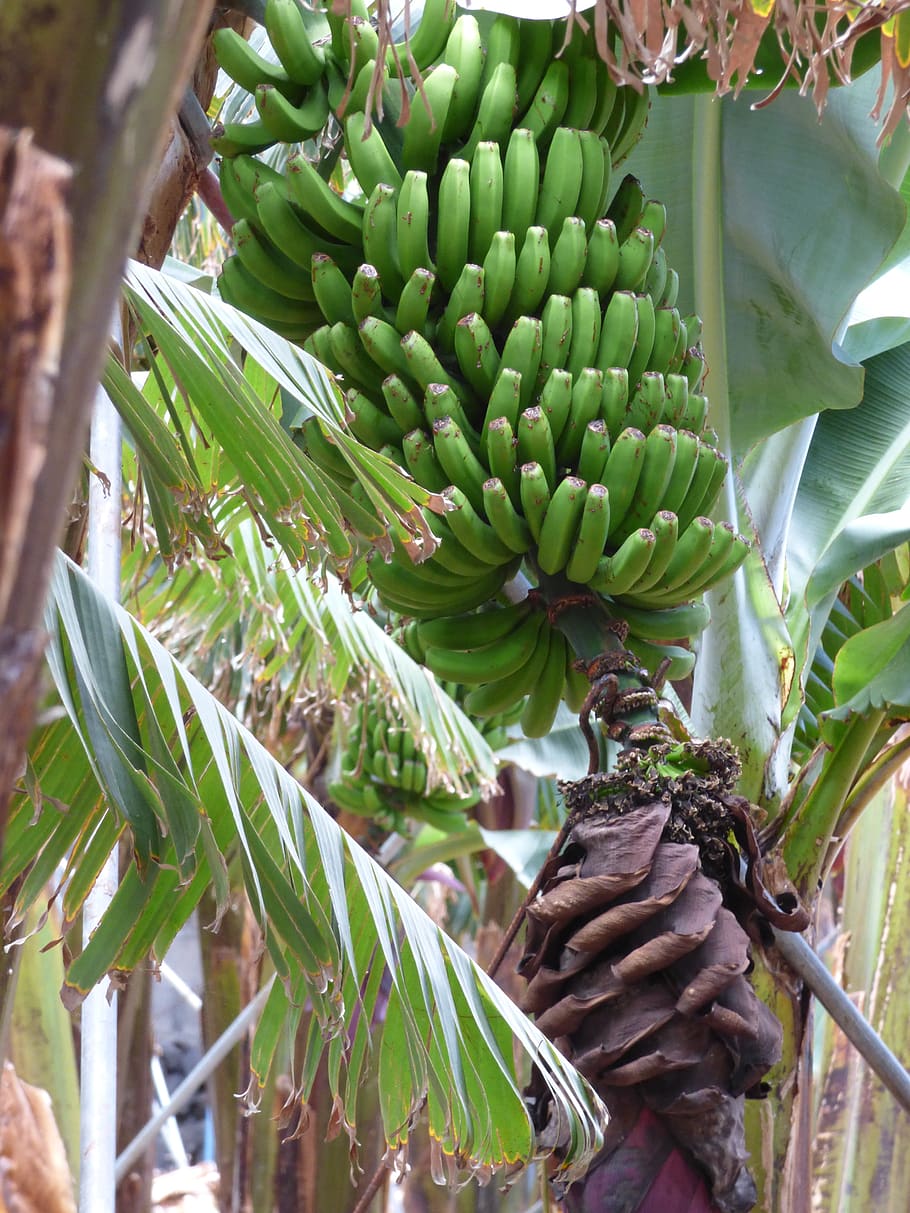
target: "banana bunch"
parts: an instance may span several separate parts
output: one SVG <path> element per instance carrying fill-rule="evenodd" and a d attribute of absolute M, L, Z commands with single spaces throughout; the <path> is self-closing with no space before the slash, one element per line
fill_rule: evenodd
<path fill-rule="evenodd" d="M 358 703 L 348 725 L 339 778 L 329 783 L 330 798 L 344 810 L 363 816 L 388 818 L 395 829 L 404 817 L 425 822 L 447 832 L 463 828 L 466 812 L 481 799 L 479 789 L 464 795 L 438 788 L 428 791 L 428 765 L 411 732 L 388 714 L 377 696 L 372 695 Z M 513 710 L 488 716 L 477 724 L 491 748 L 497 749 L 509 742 L 508 727 L 518 716 Z M 459 686 L 443 682 L 443 688 L 456 700 L 463 698 Z"/>

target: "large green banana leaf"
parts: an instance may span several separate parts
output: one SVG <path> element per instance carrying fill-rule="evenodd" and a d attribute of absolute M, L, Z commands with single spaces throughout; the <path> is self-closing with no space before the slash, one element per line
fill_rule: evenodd
<path fill-rule="evenodd" d="M 356 1125 L 356 1092 L 364 1065 L 378 1066 L 385 1131 L 394 1150 L 406 1147 L 410 1125 L 425 1101 L 431 1132 L 446 1157 L 477 1171 L 528 1164 L 538 1148 L 519 1088 L 532 1062 L 541 1070 L 572 1136 L 563 1167 L 568 1178 L 580 1174 L 599 1144 L 605 1113 L 582 1079 L 497 987 L 336 824 L 249 732 L 124 610 L 109 603 L 76 566 L 59 559 L 48 608 L 49 664 L 66 714 L 50 719 L 35 737 L 25 781 L 12 807 L 2 878 L 4 893 L 25 877 L 14 898 L 18 915 L 62 869 L 59 895 L 67 923 L 72 922 L 106 854 L 128 822 L 136 856 L 90 942 L 69 967 L 63 995 L 73 1005 L 106 973 L 132 969 L 150 951 L 160 957 L 210 882 L 222 907 L 227 897 L 226 856 L 240 854 L 248 896 L 263 929 L 270 960 L 278 976 L 253 1043 L 253 1070 L 263 1078 L 282 1034 L 296 1025 L 308 998 L 315 1013 L 298 1094 L 305 1100 L 318 1058 L 328 1049 L 329 1070 L 346 1122 Z M 516 1074 L 513 1048 L 522 1056 L 523 1077 Z"/>

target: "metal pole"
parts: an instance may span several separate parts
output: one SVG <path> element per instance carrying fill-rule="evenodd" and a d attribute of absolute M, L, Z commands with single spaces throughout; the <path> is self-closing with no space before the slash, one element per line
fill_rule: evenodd
<path fill-rule="evenodd" d="M 115 1213 L 115 1186 L 117 1059 L 117 997 L 98 984 L 85 998 L 81 1015 L 80 1176 L 79 1213 Z M 90 477 L 87 569 L 90 577 L 104 593 L 117 602 L 120 591 L 121 468 L 121 420 L 101 387 L 96 393 L 91 431 L 90 456 L 93 465 L 111 482 L 106 487 L 96 473 Z M 116 847 L 109 857 L 85 903 L 83 914 L 83 941 L 88 940 L 111 901 L 119 883 L 118 854 Z M 114 325 L 114 340 L 119 339 L 119 313 Z"/>

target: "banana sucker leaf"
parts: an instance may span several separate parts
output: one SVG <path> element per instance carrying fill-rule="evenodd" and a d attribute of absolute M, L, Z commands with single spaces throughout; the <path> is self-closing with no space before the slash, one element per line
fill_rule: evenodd
<path fill-rule="evenodd" d="M 710 595 L 713 623 L 701 639 L 692 706 L 693 723 L 698 733 L 728 736 L 739 746 L 744 766 L 743 790 L 753 798 L 784 790 L 789 750 L 779 743 L 785 706 L 796 693 L 803 654 L 796 654 L 783 608 L 788 540 L 802 526 L 794 505 L 817 414 L 829 409 L 845 417 L 863 398 L 863 369 L 840 354 L 834 342 L 853 300 L 873 277 L 906 223 L 900 195 L 880 175 L 876 126 L 869 117 L 876 91 L 871 77 L 831 95 L 821 122 L 810 100 L 785 94 L 766 110 L 752 111 L 748 98 L 656 97 L 645 136 L 626 166 L 640 178 L 647 193 L 667 205 L 666 251 L 680 278 L 680 312 L 696 311 L 703 319 L 710 421 L 741 480 L 729 477 L 722 510 L 761 540 L 744 567 L 726 586 Z M 826 475 L 835 479 L 853 451 L 842 447 Z M 730 668 L 748 669 L 749 678 L 727 678 Z"/>
<path fill-rule="evenodd" d="M 326 1048 L 340 1109 L 354 1136 L 358 1078 L 364 1065 L 378 1066 L 385 1130 L 391 1148 L 404 1151 L 413 1121 L 425 1103 L 432 1135 L 443 1157 L 479 1174 L 521 1167 L 540 1154 L 520 1089 L 533 1063 L 570 1128 L 570 1148 L 560 1167 L 568 1180 L 580 1174 L 600 1145 L 605 1111 L 580 1076 L 492 981 L 448 938 L 223 706 L 122 609 L 107 601 L 77 567 L 59 558 L 48 607 L 49 663 L 67 715 L 50 722 L 35 738 L 28 775 L 12 806 L 2 878 L 4 892 L 35 862 L 46 877 L 64 862 L 62 894 L 67 921 L 71 923 L 98 867 L 125 824 L 145 840 L 90 941 L 68 969 L 63 997 L 72 1006 L 108 972 L 131 969 L 150 951 L 160 957 L 211 881 L 222 904 L 227 900 L 226 857 L 240 854 L 247 892 L 278 976 L 253 1049 L 253 1070 L 263 1078 L 283 1029 L 292 1031 L 308 998 L 316 1023 L 301 1067 L 299 1096 L 305 1100 L 316 1061 Z M 15 912 L 23 912 L 25 891 L 20 890 Z M 522 1075 L 516 1072 L 513 1049 L 521 1058 Z"/>

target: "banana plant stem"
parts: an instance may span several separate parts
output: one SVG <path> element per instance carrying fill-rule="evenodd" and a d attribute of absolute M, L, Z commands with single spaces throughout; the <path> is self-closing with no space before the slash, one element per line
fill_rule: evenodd
<path fill-rule="evenodd" d="M 787 963 L 801 978 L 905 1111 L 910 1112 L 910 1074 L 858 1010 L 841 987 L 836 983 L 823 963 L 803 936 L 790 932 L 780 931 L 772 927 L 777 946 Z"/>

